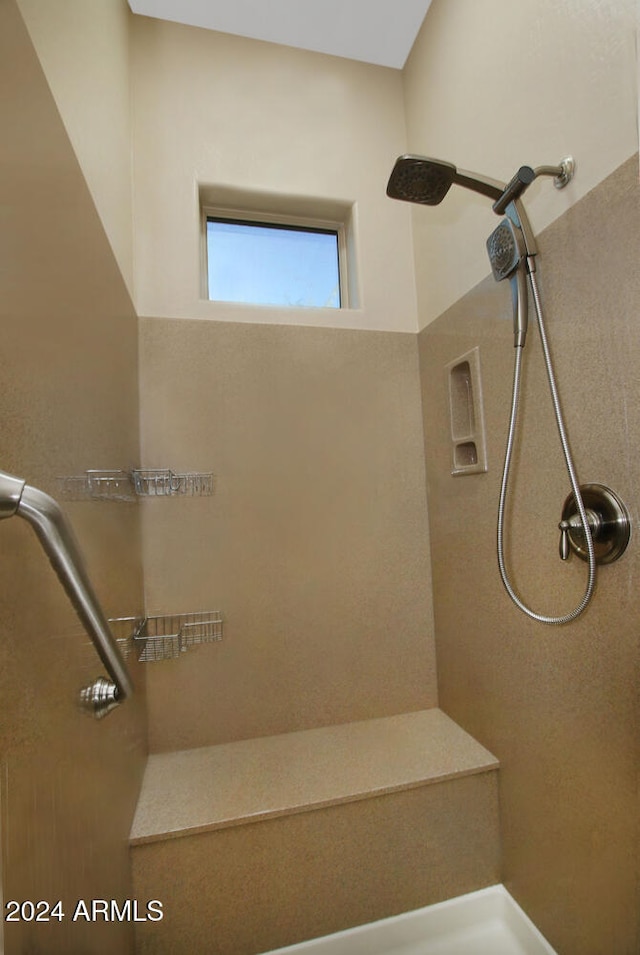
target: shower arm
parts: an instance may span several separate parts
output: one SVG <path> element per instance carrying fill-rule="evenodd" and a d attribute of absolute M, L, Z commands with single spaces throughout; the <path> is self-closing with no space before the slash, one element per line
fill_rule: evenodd
<path fill-rule="evenodd" d="M 456 169 L 452 177 L 452 182 L 494 200 L 492 208 L 497 215 L 506 215 L 522 230 L 526 251 L 526 266 L 529 273 L 536 271 L 534 257 L 538 252 L 533 231 L 528 218 L 520 199 L 523 193 L 534 180 L 542 176 L 553 177 L 555 187 L 559 189 L 564 188 L 573 177 L 575 170 L 574 159 L 570 156 L 562 159 L 558 165 L 544 165 L 533 168 L 526 166 L 521 167 L 507 185 L 484 175 Z"/>
<path fill-rule="evenodd" d="M 111 682 L 101 677 L 81 692 L 81 702 L 99 719 L 134 692 L 132 683 L 125 664 L 88 577 L 84 562 L 70 526 L 58 504 L 53 498 L 16 477 L 0 471 L 0 520 L 17 514 L 32 525 L 57 575 L 110 677 Z"/>
<path fill-rule="evenodd" d="M 504 192 L 506 187 L 504 183 L 482 175 L 459 169 L 458 168 L 452 178 L 452 182 L 496 201 L 500 199 Z"/>
<path fill-rule="evenodd" d="M 509 215 L 509 205 L 513 205 L 519 220 L 519 224 L 523 234 L 527 253 L 527 266 L 529 272 L 535 271 L 535 263 L 532 257 L 537 254 L 537 244 L 527 215 L 519 199 L 522 194 L 534 180 L 542 176 L 553 177 L 554 185 L 558 190 L 564 188 L 573 177 L 575 170 L 575 164 L 572 157 L 566 157 L 561 160 L 560 164 L 555 166 L 545 165 L 533 168 L 529 167 L 521 167 L 493 206 L 493 210 L 498 214 L 504 213 Z"/>

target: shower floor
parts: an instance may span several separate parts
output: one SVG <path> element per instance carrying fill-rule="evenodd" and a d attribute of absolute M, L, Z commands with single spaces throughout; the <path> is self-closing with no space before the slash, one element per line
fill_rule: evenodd
<path fill-rule="evenodd" d="M 263 955 L 369 955 L 557 955 L 503 886 L 498 885 L 418 910 L 338 933 L 269 952 Z"/>

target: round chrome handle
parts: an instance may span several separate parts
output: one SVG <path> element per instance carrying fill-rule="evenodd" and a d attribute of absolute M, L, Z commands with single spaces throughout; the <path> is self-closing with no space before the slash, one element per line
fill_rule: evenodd
<path fill-rule="evenodd" d="M 116 684 L 103 677 L 99 677 L 94 682 L 80 691 L 80 703 L 82 707 L 97 719 L 102 719 L 120 703 L 118 688 Z"/>

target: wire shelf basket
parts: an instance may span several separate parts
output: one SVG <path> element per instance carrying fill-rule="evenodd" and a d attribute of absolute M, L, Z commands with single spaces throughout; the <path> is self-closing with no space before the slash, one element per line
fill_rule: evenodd
<path fill-rule="evenodd" d="M 179 473 L 166 468 L 161 469 L 107 470 L 90 469 L 78 475 L 58 477 L 59 493 L 63 499 L 75 501 L 102 501 L 135 502 L 139 496 L 206 496 L 214 494 L 214 474 L 210 472 L 191 472 Z"/>
<path fill-rule="evenodd" d="M 64 499 L 73 501 L 92 500 L 126 502 L 134 502 L 136 498 L 136 491 L 131 471 L 112 469 L 108 470 L 90 469 L 79 475 L 71 475 L 58 478 L 60 489 L 60 494 Z"/>
<path fill-rule="evenodd" d="M 204 496 L 213 494 L 214 486 L 214 476 L 212 472 L 197 472 L 177 473 L 169 469 L 136 469 L 132 473 L 136 493 L 141 496 L 164 496 L 177 495 Z"/>
<path fill-rule="evenodd" d="M 139 658 L 139 662 L 149 662 L 176 658 L 192 646 L 221 640 L 223 627 L 221 611 L 201 611 L 183 614 L 148 616 L 134 640 L 141 648 Z"/>
<path fill-rule="evenodd" d="M 221 611 L 199 611 L 180 614 L 158 615 L 143 617 L 126 617 L 109 619 L 109 625 L 120 650 L 126 658 L 135 651 L 139 662 L 150 662 L 177 658 L 189 648 L 200 644 L 221 641 L 223 633 L 223 623 Z"/>
<path fill-rule="evenodd" d="M 130 657 L 135 647 L 135 641 L 138 637 L 145 622 L 145 618 L 141 616 L 132 617 L 112 618 L 108 620 L 111 631 L 122 654 L 126 658 Z"/>

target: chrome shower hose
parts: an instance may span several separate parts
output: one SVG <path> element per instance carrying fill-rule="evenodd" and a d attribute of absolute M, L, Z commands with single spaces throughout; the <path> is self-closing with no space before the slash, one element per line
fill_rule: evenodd
<path fill-rule="evenodd" d="M 560 625 L 574 621 L 587 607 L 593 594 L 596 581 L 596 560 L 593 542 L 573 462 L 562 414 L 546 332 L 538 288 L 534 273 L 529 274 L 537 321 L 557 427 L 573 494 L 584 530 L 588 555 L 588 577 L 586 589 L 581 601 L 571 612 L 560 616 L 549 616 L 538 613 L 526 606 L 515 591 L 510 582 L 504 559 L 504 518 L 510 471 L 516 428 L 521 385 L 522 347 L 516 347 L 511 411 L 501 486 L 497 527 L 497 552 L 500 574 L 507 593 L 522 612 L 538 622 L 553 625 Z"/>

